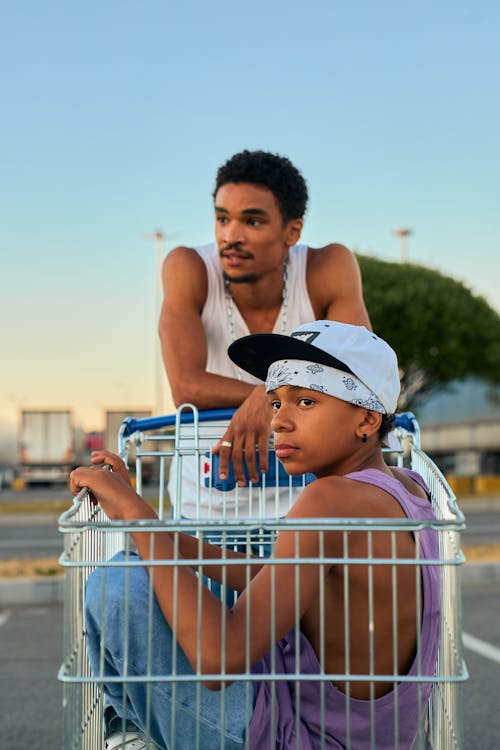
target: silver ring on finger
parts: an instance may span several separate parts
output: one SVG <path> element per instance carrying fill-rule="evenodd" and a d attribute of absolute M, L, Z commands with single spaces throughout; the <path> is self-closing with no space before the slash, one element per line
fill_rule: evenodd
<path fill-rule="evenodd" d="M 231 448 L 232 446 L 232 442 L 225 440 L 224 439 L 221 443 L 221 447 Z"/>

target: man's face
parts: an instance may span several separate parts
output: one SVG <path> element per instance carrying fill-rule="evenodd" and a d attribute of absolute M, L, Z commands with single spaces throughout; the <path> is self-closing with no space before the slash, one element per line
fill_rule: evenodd
<path fill-rule="evenodd" d="M 245 183 L 227 183 L 219 188 L 215 197 L 216 240 L 225 277 L 233 283 L 253 283 L 269 272 L 281 267 L 290 247 L 298 241 L 302 227 L 302 220 L 293 220 L 285 223 L 274 195 L 270 190 L 256 185 Z"/>

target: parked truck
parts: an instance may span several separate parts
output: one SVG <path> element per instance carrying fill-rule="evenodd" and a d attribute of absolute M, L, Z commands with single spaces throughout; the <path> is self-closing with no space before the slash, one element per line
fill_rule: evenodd
<path fill-rule="evenodd" d="M 28 484 L 51 482 L 66 482 L 70 472 L 74 467 L 82 462 L 84 454 L 84 444 L 82 431 L 75 428 L 71 410 L 23 410 L 21 414 L 19 468 L 21 481 Z"/>

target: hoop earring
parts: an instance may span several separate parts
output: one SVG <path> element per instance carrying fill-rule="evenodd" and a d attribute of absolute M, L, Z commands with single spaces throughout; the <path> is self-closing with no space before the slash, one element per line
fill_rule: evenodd
<path fill-rule="evenodd" d="M 361 437 L 363 443 L 366 443 L 367 441 L 367 437 L 366 433 L 363 433 Z"/>

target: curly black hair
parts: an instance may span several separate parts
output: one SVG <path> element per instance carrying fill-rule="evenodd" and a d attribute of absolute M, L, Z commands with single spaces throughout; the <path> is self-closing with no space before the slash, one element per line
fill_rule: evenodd
<path fill-rule="evenodd" d="M 228 183 L 249 183 L 267 188 L 272 192 L 278 203 L 284 222 L 304 217 L 308 200 L 308 194 L 306 182 L 301 174 L 288 158 L 260 150 L 253 151 L 245 150 L 234 155 L 221 166 L 217 172 L 215 186 L 213 194 L 214 199 L 219 188 Z"/>
<path fill-rule="evenodd" d="M 395 419 L 395 414 L 384 414 L 380 425 L 378 433 L 380 442 L 382 441 L 393 428 Z"/>

